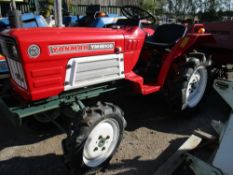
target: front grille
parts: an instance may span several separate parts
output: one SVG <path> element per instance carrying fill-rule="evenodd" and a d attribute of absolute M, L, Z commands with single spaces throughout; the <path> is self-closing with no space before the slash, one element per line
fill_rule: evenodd
<path fill-rule="evenodd" d="M 9 68 L 12 79 L 21 87 L 25 89 L 27 89 L 27 85 L 25 79 L 23 68 L 22 63 L 21 65 L 20 59 L 19 57 L 15 57 L 13 54 L 12 46 L 16 46 L 15 42 L 12 38 L 6 37 L 0 37 L 0 41 L 3 54 L 7 59 L 7 61 Z"/>
<path fill-rule="evenodd" d="M 7 56 L 9 58 L 13 59 L 17 61 L 20 61 L 19 57 L 14 55 L 13 52 L 14 54 L 12 47 L 15 46 L 16 46 L 16 44 L 14 40 L 8 37 L 0 37 L 1 48 L 3 53 L 3 55 Z"/>
<path fill-rule="evenodd" d="M 23 69 L 21 63 L 18 62 L 12 59 L 7 59 L 9 67 L 11 74 L 12 77 L 15 82 L 20 86 L 25 89 L 27 89 L 27 86 L 25 80 Z"/>
<path fill-rule="evenodd" d="M 113 54 L 109 55 L 104 55 L 87 57 L 75 58 L 70 60 L 68 64 L 70 68 L 67 69 L 66 76 L 66 83 L 65 90 L 88 86 L 111 81 L 124 78 L 124 65 L 123 54 Z"/>

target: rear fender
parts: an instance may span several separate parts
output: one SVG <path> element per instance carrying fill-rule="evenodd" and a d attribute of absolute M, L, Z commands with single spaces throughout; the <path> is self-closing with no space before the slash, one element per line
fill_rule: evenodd
<path fill-rule="evenodd" d="M 163 86 L 169 71 L 172 64 L 175 60 L 181 58 L 186 54 L 192 51 L 193 51 L 193 49 L 200 47 L 202 44 L 207 43 L 211 43 L 215 42 L 214 38 L 213 38 L 212 34 L 205 33 L 203 34 L 189 33 L 191 34 L 187 34 L 186 36 L 179 40 L 179 41 L 165 57 L 164 60 L 163 64 L 162 64 L 158 78 L 158 83 L 161 87 Z"/>

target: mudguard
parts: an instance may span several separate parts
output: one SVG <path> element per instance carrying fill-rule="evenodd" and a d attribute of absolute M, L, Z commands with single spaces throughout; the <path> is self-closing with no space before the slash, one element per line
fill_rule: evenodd
<path fill-rule="evenodd" d="M 170 69 L 170 67 L 174 61 L 175 60 L 186 54 L 190 52 L 195 48 L 201 47 L 204 43 L 212 43 L 216 41 L 212 35 L 212 34 L 207 33 L 201 34 L 193 33 L 189 33 L 178 42 L 172 49 L 165 58 L 160 71 L 158 78 L 158 84 L 162 87 L 166 79 L 168 73 Z"/>

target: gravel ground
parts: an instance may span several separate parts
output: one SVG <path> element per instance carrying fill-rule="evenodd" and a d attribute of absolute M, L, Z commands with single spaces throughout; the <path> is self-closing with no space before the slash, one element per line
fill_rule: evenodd
<path fill-rule="evenodd" d="M 128 125 L 125 132 L 123 142 L 115 155 L 111 161 L 110 165 L 105 172 L 98 173 L 98 175 L 106 175 L 110 174 L 125 175 L 148 175 L 153 173 L 186 139 L 194 130 L 199 128 L 205 131 L 213 132 L 209 122 L 213 119 L 225 121 L 229 115 L 230 109 L 216 93 L 211 91 L 205 101 L 200 105 L 199 110 L 184 116 L 175 116 L 169 112 L 159 95 L 144 97 L 116 97 L 110 99 L 116 104 L 120 106 L 124 110 Z M 0 175 L 62 175 L 69 174 L 62 161 L 62 151 L 60 142 L 66 135 L 55 128 L 38 129 L 38 127 L 25 125 L 20 128 L 14 128 L 0 118 Z"/>

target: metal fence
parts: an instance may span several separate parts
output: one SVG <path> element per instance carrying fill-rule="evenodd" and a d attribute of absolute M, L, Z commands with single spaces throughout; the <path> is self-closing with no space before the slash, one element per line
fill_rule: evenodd
<path fill-rule="evenodd" d="M 17 4 L 17 8 L 23 13 L 27 13 L 32 11 L 32 6 L 28 4 L 24 3 L 20 3 L 22 4 Z"/>
<path fill-rule="evenodd" d="M 33 5 L 26 3 L 18 2 L 15 4 L 17 4 L 16 6 L 18 10 L 20 10 L 22 13 L 33 12 Z M 10 8 L 10 3 L 8 2 L 3 2 L 1 3 L 0 4 L 0 16 L 3 17 L 7 16 L 8 13 Z"/>
<path fill-rule="evenodd" d="M 74 5 L 74 4 L 69 6 L 69 13 L 70 11 L 72 15 L 84 15 L 86 14 L 86 10 L 89 5 Z M 114 14 L 121 15 L 121 12 L 120 8 L 121 6 L 114 5 L 110 6 L 109 5 L 107 6 L 104 5 L 100 6 L 100 11 L 106 12 L 108 14 Z M 35 11 L 35 8 L 33 4 L 21 3 L 17 3 L 17 9 L 21 11 L 22 13 L 33 12 L 34 9 Z M 8 10 L 6 11 L 5 9 L 9 9 L 10 7 L 10 5 L 8 4 L 3 5 L 3 3 L 0 7 L 2 10 L 0 10 L 0 12 L 2 11 L 2 16 L 6 16 Z"/>
<path fill-rule="evenodd" d="M 88 5 L 99 4 L 101 6 L 117 6 L 132 5 L 136 5 L 138 6 L 143 3 L 143 0 L 68 0 L 72 3 L 70 4 L 81 5 Z"/>
<path fill-rule="evenodd" d="M 69 11 L 70 11 L 72 15 L 84 15 L 86 14 L 86 10 L 88 6 L 89 5 L 71 5 Z M 100 11 L 101 11 L 105 12 L 109 14 L 111 13 L 121 15 L 121 13 L 120 6 L 100 6 Z"/>

